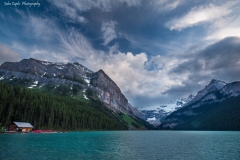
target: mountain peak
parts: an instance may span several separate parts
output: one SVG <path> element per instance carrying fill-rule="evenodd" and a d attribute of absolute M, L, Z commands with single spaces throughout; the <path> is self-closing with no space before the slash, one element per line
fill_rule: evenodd
<path fill-rule="evenodd" d="M 28 59 L 31 60 L 35 60 L 37 59 L 31 58 Z M 39 60 L 38 59 L 38 61 L 39 61 Z"/>
<path fill-rule="evenodd" d="M 206 88 L 210 88 L 214 86 L 215 87 L 219 90 L 220 89 L 228 83 L 225 82 L 220 80 L 214 79 L 212 79 L 210 83 L 208 83 L 210 84 L 206 86 Z"/>
<path fill-rule="evenodd" d="M 194 98 L 188 103 L 185 105 L 189 105 L 193 103 L 198 101 L 208 94 L 212 92 L 218 91 L 222 89 L 226 84 L 227 86 L 227 83 L 223 81 L 215 79 L 212 79 L 210 83 L 206 86 L 205 87 L 204 89 L 200 90 Z"/>
<path fill-rule="evenodd" d="M 226 82 L 216 79 L 212 79 L 210 83 L 221 83 L 228 84 Z"/>
<path fill-rule="evenodd" d="M 217 79 L 212 79 L 210 83 L 214 83 L 218 81 Z"/>
<path fill-rule="evenodd" d="M 101 69 L 97 72 L 103 72 L 101 73 L 107 74 Z"/>

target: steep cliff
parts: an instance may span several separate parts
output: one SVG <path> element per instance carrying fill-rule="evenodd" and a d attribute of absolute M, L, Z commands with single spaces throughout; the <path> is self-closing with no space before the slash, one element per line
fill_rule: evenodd
<path fill-rule="evenodd" d="M 124 95 L 122 94 L 120 89 L 116 84 L 103 70 L 99 70 L 98 72 L 93 73 L 90 83 L 94 88 L 95 91 L 99 97 L 108 107 L 113 109 L 114 110 L 119 110 L 123 112 L 128 114 L 133 115 L 132 111 L 128 104 L 128 101 Z"/>

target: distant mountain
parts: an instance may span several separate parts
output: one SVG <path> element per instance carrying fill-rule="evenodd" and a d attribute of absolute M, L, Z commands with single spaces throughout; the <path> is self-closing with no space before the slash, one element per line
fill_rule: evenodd
<path fill-rule="evenodd" d="M 170 102 L 165 104 L 161 104 L 159 108 L 158 109 L 158 110 L 162 110 L 164 113 L 169 114 L 179 109 L 187 103 L 191 101 L 194 97 L 192 94 L 187 97 L 189 98 L 182 98 L 170 101 Z"/>
<path fill-rule="evenodd" d="M 203 90 L 199 91 L 197 95 L 190 101 L 187 103 L 180 109 L 172 113 L 168 116 L 166 118 L 162 124 L 160 125 L 160 129 L 181 129 L 180 125 L 181 126 L 184 126 L 184 129 L 212 129 L 210 128 L 206 128 L 203 126 L 207 123 L 201 124 L 200 124 L 203 120 L 205 116 L 210 117 L 209 119 L 214 118 L 210 116 L 214 114 L 215 119 L 219 118 L 220 117 L 224 117 L 221 115 L 226 113 L 216 114 L 214 113 L 219 113 L 220 110 L 229 110 L 230 107 L 227 105 L 233 105 L 233 107 L 237 108 L 236 113 L 240 110 L 239 103 L 237 103 L 239 98 L 240 92 L 240 82 L 225 83 L 225 82 L 218 80 L 213 79 Z M 199 119 L 199 123 L 198 125 L 194 125 L 194 127 L 191 127 L 190 123 L 196 121 L 194 120 Z M 227 121 L 231 124 L 232 123 L 236 123 L 234 119 L 233 118 L 233 122 Z M 232 115 L 234 118 L 235 114 Z"/>
<path fill-rule="evenodd" d="M 170 101 L 169 103 L 163 104 L 159 104 L 161 105 L 157 108 L 155 109 L 146 110 L 148 109 L 143 110 L 139 110 L 137 113 L 137 115 L 140 115 L 142 119 L 146 120 L 146 121 L 155 126 L 157 126 L 161 124 L 168 115 L 175 111 L 179 109 L 194 98 L 194 97 L 191 93 L 188 98 L 182 98 Z M 134 113 L 136 116 L 135 112 Z"/>
<path fill-rule="evenodd" d="M 203 90 L 199 91 L 197 95 L 190 101 L 185 105 L 189 105 L 194 103 L 200 100 L 202 101 L 200 102 L 202 102 L 212 99 L 212 100 L 216 99 L 216 100 L 218 99 L 214 93 L 221 90 L 227 83 L 222 81 L 213 79 L 210 83 L 206 86 L 205 87 Z"/>
<path fill-rule="evenodd" d="M 11 83 L 17 83 L 29 88 L 41 90 L 49 90 L 49 88 L 59 90 L 58 94 L 72 96 L 75 94 L 79 94 L 87 99 L 85 91 L 89 90 L 93 91 L 106 105 L 110 109 L 114 111 L 121 111 L 129 115 L 133 115 L 132 111 L 128 105 L 128 101 L 114 81 L 102 70 L 95 72 L 92 71 L 77 62 L 73 63 L 55 63 L 46 61 L 42 61 L 31 58 L 29 59 L 24 59 L 19 62 L 7 62 L 3 63 L 0 67 L 0 80 L 4 81 L 5 80 L 11 81 Z"/>

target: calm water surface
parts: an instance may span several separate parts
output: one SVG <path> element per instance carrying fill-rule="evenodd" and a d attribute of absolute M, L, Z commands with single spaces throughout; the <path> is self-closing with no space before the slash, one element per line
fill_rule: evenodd
<path fill-rule="evenodd" d="M 52 134 L 0 134 L 0 160 L 25 159 L 92 159 L 120 159 L 122 160 L 129 159 L 184 159 L 182 160 L 191 159 L 236 159 L 240 159 L 240 132 L 229 132 L 207 131 L 101 131 L 97 132 L 69 132 L 64 134 L 60 133 Z"/>

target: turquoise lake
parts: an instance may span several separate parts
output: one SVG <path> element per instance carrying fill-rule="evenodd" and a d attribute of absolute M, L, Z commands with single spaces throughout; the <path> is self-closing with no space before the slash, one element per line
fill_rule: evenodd
<path fill-rule="evenodd" d="M 185 160 L 190 159 L 196 160 L 197 159 L 240 159 L 240 132 L 222 131 L 98 131 L 94 132 L 75 132 L 48 134 L 36 134 L 32 133 L 24 134 L 0 134 L 0 160 L 28 159 L 70 159 L 68 160 L 77 159 L 117 159 L 121 160 L 130 159 L 177 159 L 181 159 Z"/>

